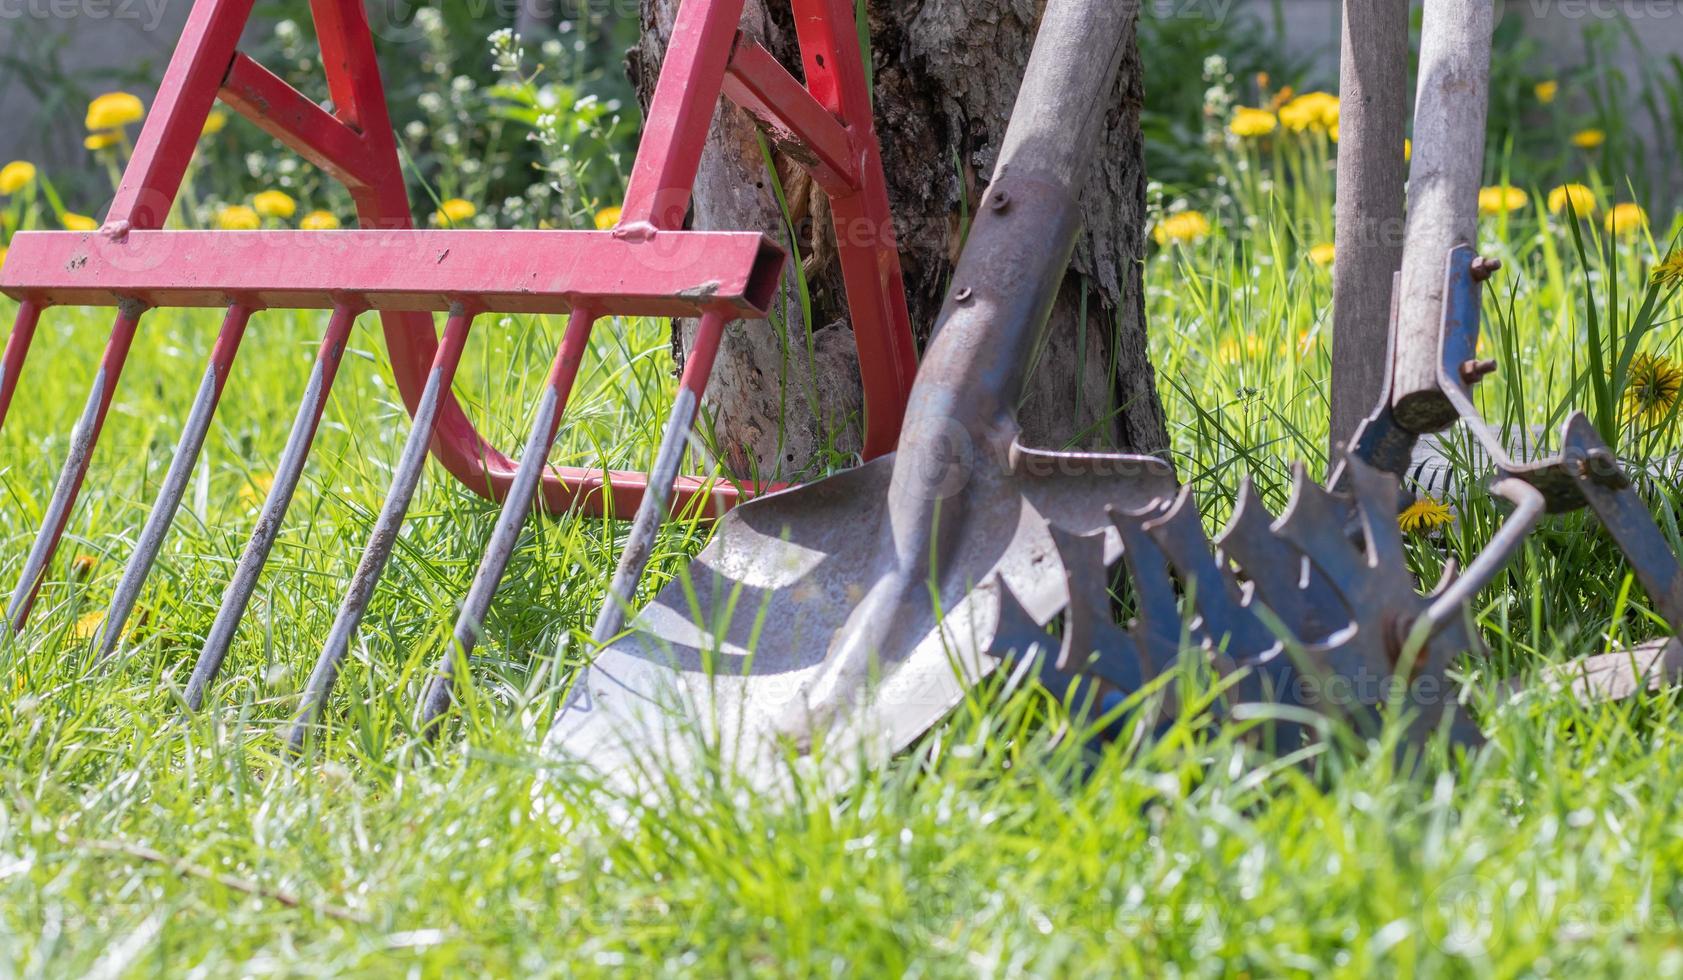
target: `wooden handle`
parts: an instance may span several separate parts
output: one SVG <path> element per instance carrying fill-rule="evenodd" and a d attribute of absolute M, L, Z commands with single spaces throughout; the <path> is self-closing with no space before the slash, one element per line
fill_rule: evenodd
<path fill-rule="evenodd" d="M 1391 403 L 1396 422 L 1417 434 L 1438 431 L 1453 423 L 1458 416 L 1440 388 L 1439 365 L 1447 256 L 1455 246 L 1476 244 L 1479 188 L 1483 169 L 1493 23 L 1493 0 L 1425 0 L 1412 162 L 1408 190 L 1408 207 Z"/>
<path fill-rule="evenodd" d="M 1408 167 L 1403 151 L 1408 113 L 1409 9 L 1397 0 L 1344 0 L 1341 48 L 1341 138 L 1338 144 L 1332 357 L 1330 459 L 1339 460 L 1350 437 L 1383 399 L 1388 404 L 1390 360 L 1373 357 L 1390 343 L 1394 277 L 1401 266 L 1404 222 L 1404 189 Z"/>

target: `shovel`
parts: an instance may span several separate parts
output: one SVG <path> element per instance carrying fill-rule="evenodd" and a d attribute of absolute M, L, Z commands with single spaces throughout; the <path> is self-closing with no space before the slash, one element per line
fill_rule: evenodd
<path fill-rule="evenodd" d="M 1109 513 L 1147 511 L 1174 498 L 1172 468 L 1156 457 L 1045 451 L 1022 446 L 1016 414 L 1034 344 L 1048 316 L 1082 226 L 1078 196 L 1121 58 L 1132 6 L 1109 0 L 1049 0 L 999 159 L 913 389 L 898 452 L 815 484 L 756 500 L 725 516 L 702 554 L 638 616 L 629 632 L 601 650 L 575 682 L 546 743 L 552 755 L 582 760 L 614 781 L 633 780 L 642 761 L 658 755 L 679 772 L 697 752 L 711 752 L 755 786 L 770 786 L 786 768 L 784 757 L 825 748 L 826 755 L 879 761 L 904 748 L 943 717 L 999 662 L 982 654 L 996 630 L 1004 589 L 1043 623 L 1068 602 L 1055 536 L 1101 539 L 1105 560 L 1115 562 L 1123 546 Z"/>

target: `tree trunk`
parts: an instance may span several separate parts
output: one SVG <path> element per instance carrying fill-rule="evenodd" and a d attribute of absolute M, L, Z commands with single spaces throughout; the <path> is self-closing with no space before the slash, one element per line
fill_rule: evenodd
<path fill-rule="evenodd" d="M 773 321 L 733 325 L 717 362 L 708 407 L 713 414 L 715 445 L 731 471 L 742 476 L 801 478 L 859 449 L 859 377 L 825 197 L 792 162 L 774 158 L 775 175 L 766 166 L 754 124 L 744 112 L 725 104 L 716 116 L 694 198 L 693 226 L 706 229 L 762 229 L 794 247 L 809 282 L 811 322 L 807 324 L 791 277 Z M 874 101 L 914 328 L 922 347 L 940 309 L 962 241 L 965 216 L 972 213 L 990 175 L 1032 46 L 1042 4 L 1036 0 L 868 0 Z M 1140 117 L 1144 86 L 1137 48 L 1131 40 L 1092 177 L 1083 195 L 1088 227 L 1053 315 L 1021 413 L 1025 442 L 1038 446 L 1164 451 L 1169 443 L 1146 347 L 1141 267 L 1144 251 L 1145 183 Z M 680 0 L 642 0 L 642 41 L 630 52 L 629 69 L 647 105 Z M 787 65 L 800 65 L 790 9 L 782 0 L 749 0 L 742 26 Z M 796 240 L 790 244 L 773 179 L 783 190 Z M 675 331 L 675 352 L 682 358 L 684 331 Z"/>

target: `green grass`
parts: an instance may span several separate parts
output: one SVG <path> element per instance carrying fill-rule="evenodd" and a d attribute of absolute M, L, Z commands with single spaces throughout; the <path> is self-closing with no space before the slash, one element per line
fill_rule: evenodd
<path fill-rule="evenodd" d="M 69 536 L 29 628 L 0 658 L 0 957 L 16 975 L 230 974 L 825 973 L 952 975 L 1037 972 L 1336 973 L 1683 972 L 1683 803 L 1672 774 L 1683 769 L 1683 717 L 1674 694 L 1586 710 L 1559 693 L 1480 707 L 1490 745 L 1470 756 L 1431 751 L 1417 769 L 1399 773 L 1392 753 L 1346 742 L 1285 762 L 1255 754 L 1238 729 L 1185 720 L 1160 740 L 1085 758 L 1031 692 L 986 692 L 900 762 L 838 794 L 807 785 L 792 803 L 746 798 L 726 781 L 700 781 L 653 804 L 616 799 L 570 772 L 550 772 L 537 748 L 607 579 L 621 528 L 573 518 L 533 522 L 499 596 L 459 719 L 437 752 L 416 738 L 409 711 L 488 535 L 494 510 L 432 469 L 328 713 L 326 734 L 303 766 L 286 764 L 277 738 L 359 553 L 407 429 L 371 318 L 359 327 L 304 484 L 208 710 L 186 717 L 177 696 L 258 507 L 253 485 L 277 460 L 323 317 L 269 312 L 255 320 L 184 510 L 152 576 L 126 656 L 106 668 L 89 662 L 86 617 L 103 609 L 169 457 L 217 316 L 164 311 L 147 318 Z M 1280 203 L 1256 187 L 1210 209 L 1216 230 L 1204 241 L 1158 251 L 1146 269 L 1154 351 L 1183 477 L 1196 483 L 1214 526 L 1246 473 L 1278 508 L 1292 458 L 1324 471 L 1330 276 L 1305 257 L 1327 223 L 1325 186 Z M 1507 222 L 1486 221 L 1487 249 L 1509 263 L 1486 305 L 1491 347 L 1504 369 L 1480 394 L 1492 419 L 1519 427 L 1557 422 L 1562 405 L 1590 407 L 1588 303 L 1607 348 L 1638 331 L 1649 239 L 1577 247 L 1561 219 L 1541 220 L 1539 199 Z M 1490 658 L 1467 668 L 1478 685 L 1661 632 L 1614 552 L 1581 517 L 1552 520 L 1479 606 Z M 50 311 L 0 445 L 0 571 L 15 577 L 48 494 L 109 322 L 103 312 Z M 554 461 L 641 465 L 651 456 L 672 382 L 660 323 L 603 329 Z M 561 325 L 548 319 L 484 321 L 457 386 L 473 417 L 503 446 L 517 445 Z M 1476 552 L 1501 515 L 1475 489 L 1456 502 L 1457 527 L 1415 546 L 1423 575 Z M 1656 460 L 1675 448 L 1669 422 L 1649 431 L 1613 417 L 1624 452 Z M 703 535 L 683 526 L 666 534 L 649 588 L 671 575 Z M 1660 298 L 1642 349 L 1667 354 L 1678 338 L 1675 297 Z M 1655 496 L 1668 528 L 1675 486 Z M 1604 377 L 1614 413 L 1621 379 Z"/>

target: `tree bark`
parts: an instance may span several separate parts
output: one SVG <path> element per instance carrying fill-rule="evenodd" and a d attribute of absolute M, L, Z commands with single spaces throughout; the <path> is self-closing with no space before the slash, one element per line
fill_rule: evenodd
<path fill-rule="evenodd" d="M 731 472 L 748 477 L 803 478 L 859 449 L 860 390 L 857 365 L 825 197 L 791 161 L 777 159 L 767 168 L 754 125 L 744 112 L 723 104 L 715 117 L 694 200 L 692 224 L 699 229 L 763 229 L 794 248 L 809 282 L 810 324 L 789 277 L 774 321 L 733 325 L 721 352 L 708 399 L 716 447 Z M 992 170 L 1040 19 L 1040 0 L 868 0 L 875 107 L 914 328 L 922 347 L 944 299 L 965 228 Z M 1140 120 L 1144 89 L 1137 46 L 1131 38 L 1092 177 L 1082 196 L 1088 225 L 1052 317 L 1020 415 L 1026 443 L 1047 448 L 1077 447 L 1163 453 L 1169 444 L 1146 346 L 1141 265 L 1144 256 L 1145 180 Z M 642 0 L 642 41 L 629 55 L 629 70 L 647 105 L 680 0 Z M 749 0 L 742 27 L 788 66 L 800 65 L 790 9 L 782 0 Z M 785 226 L 775 188 L 780 182 L 792 222 Z M 684 331 L 677 330 L 673 342 L 681 361 Z"/>

